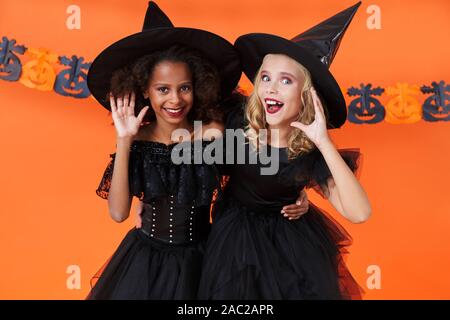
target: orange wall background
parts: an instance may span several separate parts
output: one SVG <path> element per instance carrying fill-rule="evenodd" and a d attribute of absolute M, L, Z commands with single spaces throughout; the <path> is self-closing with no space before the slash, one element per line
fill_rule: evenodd
<path fill-rule="evenodd" d="M 114 132 L 109 114 L 91 98 L 77 99 L 62 96 L 53 91 L 41 91 L 28 88 L 20 83 L 0 80 L 0 253 L 0 299 L 83 299 L 89 291 L 89 279 L 109 257 L 134 222 L 132 217 L 122 224 L 115 223 L 108 215 L 107 202 L 96 195 L 95 191 L 115 145 Z M 357 125 L 347 122 L 340 131 L 330 133 L 339 147 L 360 147 L 365 156 L 360 179 L 372 202 L 373 216 L 365 224 L 353 225 L 346 221 L 315 193 L 309 192 L 310 199 L 333 214 L 354 237 L 348 260 L 349 267 L 366 292 L 365 299 L 450 299 L 450 204 L 449 199 L 450 127 L 448 122 L 421 122 L 395 125 L 384 122 L 372 125 Z M 331 69 L 344 91 L 363 82 L 386 88 L 399 82 L 429 86 L 432 81 L 450 80 L 450 46 L 447 39 L 450 26 L 450 2 L 446 0 L 379 1 L 364 1 L 346 34 Z M 147 2 L 142 0 L 123 1 L 113 0 L 78 1 L 52 0 L 33 1 L 1 0 L 0 5 L 0 34 L 30 48 L 47 48 L 60 55 L 78 55 L 90 62 L 104 48 L 120 38 L 141 30 Z M 191 0 L 161 0 L 157 2 L 176 26 L 196 27 L 216 32 L 232 42 L 241 34 L 252 32 L 265 32 L 292 37 L 351 5 L 357 1 L 225 0 L 213 1 Z M 73 3 L 81 8 L 81 30 L 70 30 L 66 28 L 67 7 Z M 369 30 L 365 22 L 370 15 L 366 10 L 371 3 L 381 7 L 381 30 Z M 69 289 L 65 283 L 70 275 L 65 272 L 70 265 L 80 266 L 81 289 Z M 381 269 L 381 289 L 370 289 L 365 284 L 371 273 L 366 270 L 373 264 Z M 385 94 L 378 98 L 385 105 L 389 99 Z M 422 94 L 417 97 L 422 104 L 426 96 Z M 242 85 L 248 89 L 248 81 L 243 78 Z"/>

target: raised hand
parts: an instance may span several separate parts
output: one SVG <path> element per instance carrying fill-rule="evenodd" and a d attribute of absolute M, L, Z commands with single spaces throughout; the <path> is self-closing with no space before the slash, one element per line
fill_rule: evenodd
<path fill-rule="evenodd" d="M 144 107 L 136 117 L 134 113 L 135 101 L 135 94 L 134 92 L 130 94 L 126 94 L 122 96 L 117 98 L 117 104 L 115 98 L 111 93 L 110 96 L 110 101 L 112 116 L 116 130 L 117 136 L 118 138 L 133 137 L 137 134 L 143 119 L 149 107 L 149 106 Z"/>
<path fill-rule="evenodd" d="M 315 120 L 311 124 L 307 125 L 300 122 L 292 122 L 291 126 L 295 127 L 303 131 L 312 142 L 318 147 L 326 140 L 329 139 L 328 133 L 327 132 L 326 121 L 324 113 L 323 107 L 317 94 L 314 88 L 311 88 L 310 94 L 311 93 L 314 106 L 315 114 Z"/>

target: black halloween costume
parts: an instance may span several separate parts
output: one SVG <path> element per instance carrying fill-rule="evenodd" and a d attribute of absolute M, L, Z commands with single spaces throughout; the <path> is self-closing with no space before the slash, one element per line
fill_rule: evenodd
<path fill-rule="evenodd" d="M 87 298 L 92 299 L 196 299 L 205 244 L 210 228 L 210 207 L 214 192 L 220 188 L 220 175 L 215 166 L 206 164 L 172 163 L 171 152 L 177 144 L 166 145 L 158 142 L 141 140 L 134 141 L 131 147 L 129 161 L 129 186 L 130 194 L 139 198 L 144 204 L 142 215 L 142 228 L 130 230 L 106 264 L 93 278 L 97 280 Z M 221 83 L 221 97 L 225 98 L 237 84 L 241 74 L 241 70 L 237 54 L 231 43 L 216 35 L 206 31 L 188 28 L 174 28 L 168 17 L 150 0 L 142 32 L 137 33 L 120 40 L 105 49 L 94 61 L 88 73 L 88 86 L 94 96 L 101 105 L 110 110 L 108 95 L 111 77 L 114 71 L 134 61 L 141 56 L 169 48 L 174 45 L 181 45 L 197 51 L 217 67 Z M 114 167 L 115 154 L 112 155 L 96 193 L 107 200 Z M 198 150 L 194 145 L 198 142 L 183 144 L 188 147 L 182 151 L 194 160 L 196 152 L 201 152 L 210 142 L 202 141 Z"/>
<path fill-rule="evenodd" d="M 344 260 L 347 246 L 351 244 L 351 237 L 330 215 L 310 202 L 309 211 L 297 220 L 288 220 L 280 214 L 282 207 L 295 202 L 302 188 L 314 188 L 322 193 L 327 193 L 327 180 L 331 175 L 324 158 L 318 149 L 299 157 L 292 161 L 288 161 L 287 148 L 276 148 L 268 145 L 268 154 L 280 152 L 280 169 L 276 175 L 261 175 L 260 169 L 268 166 L 261 163 L 249 164 L 226 165 L 224 171 L 230 176 L 222 199 L 216 203 L 212 229 L 207 243 L 199 292 L 199 299 L 360 299 L 362 291 L 347 269 Z M 349 167 L 357 176 L 360 166 L 360 154 L 358 149 L 338 150 Z M 243 114 L 232 113 L 227 128 L 231 128 L 242 121 Z M 246 139 L 245 155 L 248 159 L 251 146 Z"/>
<path fill-rule="evenodd" d="M 215 218 L 207 244 L 199 292 L 199 299 L 361 299 L 361 289 L 348 270 L 343 258 L 351 239 L 348 233 L 324 211 L 310 202 L 309 211 L 297 220 L 288 220 L 280 214 L 282 207 L 295 201 L 300 190 L 312 187 L 327 195 L 327 181 L 331 173 L 322 154 L 317 148 L 292 160 L 288 160 L 287 148 L 276 148 L 268 145 L 268 154 L 279 152 L 279 171 L 274 175 L 261 175 L 261 168 L 269 166 L 259 161 L 255 164 L 238 164 L 224 166 L 230 176 L 224 195 L 224 201 L 217 203 Z M 337 129 L 345 122 L 346 116 L 345 102 L 339 87 L 328 69 L 344 32 L 360 4 L 358 3 L 296 37 L 292 41 L 268 34 L 250 34 L 239 37 L 235 44 L 241 59 L 245 73 L 252 81 L 265 55 L 271 53 L 282 53 L 301 63 L 310 71 L 315 88 L 322 94 L 330 113 L 330 126 Z M 360 154 L 358 149 L 339 150 L 339 152 L 351 170 L 357 175 L 360 167 Z M 226 127 L 234 129 L 245 127 L 244 114 L 243 110 L 230 113 Z M 245 155 L 248 160 L 253 148 L 245 136 Z"/>
<path fill-rule="evenodd" d="M 214 165 L 200 164 L 174 164 L 171 160 L 171 152 L 176 144 L 169 145 L 148 141 L 135 141 L 130 149 L 129 173 L 130 193 L 143 201 L 144 205 L 142 213 L 142 228 L 130 230 L 106 265 L 96 276 L 98 280 L 89 295 L 88 299 L 196 299 L 205 242 L 210 229 L 210 206 L 214 191 L 220 186 L 220 176 Z M 111 160 L 106 169 L 97 191 L 98 195 L 106 200 L 112 177 L 115 154 L 111 154 Z M 209 142 L 204 142 L 202 148 L 207 146 Z M 192 157 L 195 151 L 191 148 Z"/>

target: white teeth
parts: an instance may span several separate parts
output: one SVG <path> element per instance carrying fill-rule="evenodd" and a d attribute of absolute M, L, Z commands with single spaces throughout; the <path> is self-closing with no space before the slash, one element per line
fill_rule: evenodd
<path fill-rule="evenodd" d="M 272 100 L 266 100 L 266 104 L 270 106 L 276 106 L 274 105 L 281 106 L 283 105 L 283 103 Z"/>
<path fill-rule="evenodd" d="M 173 109 L 165 108 L 165 110 L 171 113 L 177 113 L 183 109 L 181 108 Z"/>

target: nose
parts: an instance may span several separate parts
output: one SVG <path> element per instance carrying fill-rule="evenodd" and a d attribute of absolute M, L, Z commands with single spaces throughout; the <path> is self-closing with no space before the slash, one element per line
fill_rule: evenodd
<path fill-rule="evenodd" d="M 171 104 L 175 105 L 179 104 L 180 100 L 181 100 L 180 96 L 180 92 L 176 91 L 173 91 L 170 97 L 170 100 Z"/>
<path fill-rule="evenodd" d="M 267 85 L 266 89 L 266 93 L 270 94 L 274 94 L 277 93 L 277 85 L 274 80 L 272 83 L 271 81 L 271 83 Z"/>

